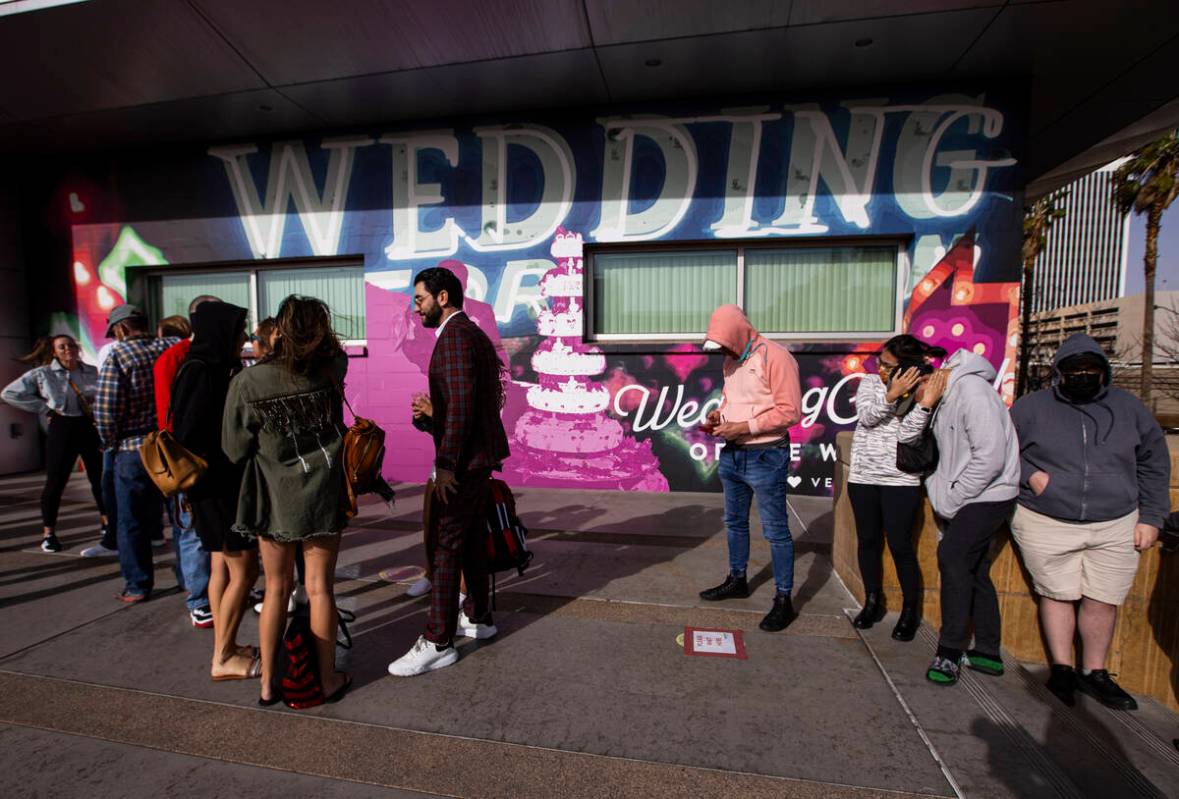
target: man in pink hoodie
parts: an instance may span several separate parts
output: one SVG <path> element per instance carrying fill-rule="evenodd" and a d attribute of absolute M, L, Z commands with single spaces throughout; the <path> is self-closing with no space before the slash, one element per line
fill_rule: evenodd
<path fill-rule="evenodd" d="M 704 430 L 727 440 L 719 461 L 719 474 L 725 494 L 725 518 L 729 555 L 729 574 L 722 584 L 699 593 L 703 600 L 714 601 L 750 595 L 746 575 L 749 552 L 749 516 L 752 499 L 756 496 L 765 536 L 770 544 L 776 591 L 773 607 L 759 625 L 764 631 L 782 631 L 795 617 L 791 599 L 793 583 L 793 543 L 788 524 L 787 488 L 790 460 L 789 428 L 800 421 L 801 396 L 798 364 L 786 348 L 759 335 L 738 305 L 720 306 L 711 317 L 704 350 L 725 352 L 723 400 L 719 409 L 709 414 Z"/>

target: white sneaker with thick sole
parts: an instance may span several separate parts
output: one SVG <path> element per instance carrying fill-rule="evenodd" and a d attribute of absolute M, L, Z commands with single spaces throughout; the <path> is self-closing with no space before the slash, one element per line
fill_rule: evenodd
<path fill-rule="evenodd" d="M 114 557 L 118 555 L 118 550 L 105 547 L 101 542 L 84 549 L 79 553 L 80 557 L 86 558 L 107 557 Z"/>
<path fill-rule="evenodd" d="M 416 581 L 407 589 L 406 594 L 411 597 L 415 598 L 423 596 L 427 594 L 431 591 L 432 585 L 431 581 L 425 577 L 421 577 Z"/>
<path fill-rule="evenodd" d="M 414 676 L 447 667 L 455 663 L 458 658 L 458 653 L 453 645 L 439 651 L 435 644 L 420 636 L 415 644 L 407 653 L 397 660 L 388 665 L 388 673 L 393 676 L 405 677 Z"/>
<path fill-rule="evenodd" d="M 462 637 L 477 639 L 482 640 L 489 639 L 497 635 L 498 631 L 497 627 L 493 624 L 485 624 L 472 622 L 464 611 L 460 610 L 458 619 L 457 634 Z"/>

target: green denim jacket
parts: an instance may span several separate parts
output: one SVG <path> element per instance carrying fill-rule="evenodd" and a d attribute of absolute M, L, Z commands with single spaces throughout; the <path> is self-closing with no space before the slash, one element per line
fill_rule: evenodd
<path fill-rule="evenodd" d="M 222 431 L 222 447 L 231 461 L 244 463 L 244 474 L 240 490 L 234 531 L 252 536 L 262 536 L 288 542 L 342 531 L 347 521 L 341 501 L 344 492 L 343 439 L 346 428 L 343 421 L 341 388 L 347 369 L 347 357 L 341 352 L 329 372 L 316 375 L 294 375 L 276 362 L 265 360 L 239 373 L 230 383 Z"/>

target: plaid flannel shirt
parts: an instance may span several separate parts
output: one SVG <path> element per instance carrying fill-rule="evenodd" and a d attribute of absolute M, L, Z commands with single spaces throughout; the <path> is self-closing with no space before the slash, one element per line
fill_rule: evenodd
<path fill-rule="evenodd" d="M 429 367 L 429 385 L 433 409 L 432 430 L 436 447 L 435 467 L 461 473 L 477 469 L 499 468 L 510 453 L 500 414 L 497 385 L 501 378 L 499 359 L 489 338 L 474 322 L 464 315 L 454 315 L 448 321 L 436 343 Z"/>
<path fill-rule="evenodd" d="M 99 374 L 97 397 L 94 406 L 95 421 L 103 448 L 121 451 L 134 451 L 139 449 L 145 436 L 157 429 L 153 366 L 156 360 L 164 351 L 180 340 L 174 337 L 156 338 L 149 335 L 144 335 L 119 341 L 112 349 Z"/>

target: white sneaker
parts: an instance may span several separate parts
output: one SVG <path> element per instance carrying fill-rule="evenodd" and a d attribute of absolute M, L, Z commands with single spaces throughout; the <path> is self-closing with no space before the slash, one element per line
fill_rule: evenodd
<path fill-rule="evenodd" d="M 414 598 L 423 596 L 429 593 L 432 587 L 431 581 L 425 577 L 421 577 L 410 586 L 406 592 L 407 595 Z"/>
<path fill-rule="evenodd" d="M 449 666 L 455 663 L 458 658 L 458 653 L 453 645 L 439 651 L 435 644 L 420 636 L 414 645 L 407 653 L 397 660 L 388 665 L 388 671 L 390 675 L 404 677 L 414 676 Z"/>
<path fill-rule="evenodd" d="M 302 589 L 301 585 L 293 591 L 288 600 L 287 612 L 290 614 L 295 612 L 299 603 L 298 594 Z M 264 606 L 264 602 L 257 602 L 253 607 L 255 613 L 261 615 Z M 302 605 L 307 603 L 306 595 L 304 591 L 303 596 Z"/>
<path fill-rule="evenodd" d="M 105 546 L 100 542 L 84 549 L 79 553 L 80 557 L 86 558 L 107 557 L 114 557 L 118 555 L 117 549 L 112 549 Z"/>
<path fill-rule="evenodd" d="M 484 640 L 494 637 L 498 632 L 497 627 L 493 624 L 484 624 L 471 621 L 464 611 L 460 610 L 458 619 L 457 634 L 462 637 Z"/>

